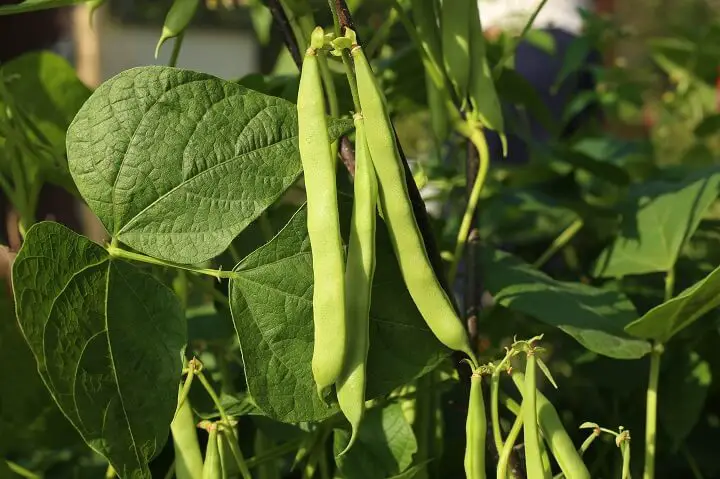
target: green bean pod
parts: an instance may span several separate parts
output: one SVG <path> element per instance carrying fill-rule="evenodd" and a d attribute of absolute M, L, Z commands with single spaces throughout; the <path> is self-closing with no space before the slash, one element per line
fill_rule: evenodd
<path fill-rule="evenodd" d="M 177 36 L 183 33 L 193 18 L 201 0 L 174 0 L 173 4 L 166 15 L 161 35 L 155 50 L 155 58 L 157 58 L 160 50 L 165 41 L 169 39 Z"/>
<path fill-rule="evenodd" d="M 304 172 L 304 178 L 307 195 L 307 224 L 312 254 L 314 287 L 313 296 L 314 346 L 312 361 L 312 371 L 320 395 L 324 397 L 324 392 L 335 383 L 340 374 L 344 362 L 346 343 L 344 266 L 343 244 L 340 232 L 336 180 L 336 163 L 332 155 L 328 133 L 321 77 L 317 55 L 324 41 L 322 28 L 318 27 L 312 32 L 311 47 L 307 49 L 303 63 L 297 99 L 299 141 L 299 150 Z"/>
<path fill-rule="evenodd" d="M 175 475 L 177 479 L 195 479 L 202 474 L 203 466 L 203 461 L 201 452 L 197 437 L 197 431 L 192 410 L 189 402 L 186 398 L 181 404 L 171 424 L 171 430 L 175 455 Z"/>
<path fill-rule="evenodd" d="M 341 456 L 354 445 L 365 410 L 366 367 L 369 344 L 369 319 L 372 284 L 375 268 L 375 233 L 376 227 L 377 179 L 367 144 L 363 117 L 357 113 L 354 120 L 356 129 L 356 143 L 354 189 L 354 197 L 345 278 L 346 295 L 347 349 L 344 367 L 336 386 L 339 405 L 341 410 L 352 426 L 351 437 Z"/>
<path fill-rule="evenodd" d="M 477 373 L 473 373 L 471 377 L 471 383 L 468 413 L 466 419 L 466 446 L 464 464 L 467 479 L 485 479 L 486 475 L 485 470 L 485 457 L 487 424 L 484 399 L 482 389 L 482 376 Z"/>
<path fill-rule="evenodd" d="M 536 398 L 536 359 L 534 354 L 527 354 L 527 360 L 526 367 L 523 399 L 525 403 L 522 409 L 522 413 L 524 416 L 524 438 L 526 470 L 528 479 L 537 479 L 544 478 L 544 467 L 542 462 L 540 446 L 540 436 L 538 428 Z"/>
<path fill-rule="evenodd" d="M 590 474 L 580 455 L 564 427 L 556 410 L 552 404 L 540 391 L 536 391 L 536 397 L 537 417 L 540 427 L 552 454 L 564 475 L 568 479 L 590 479 Z M 524 398 L 526 394 L 525 385 L 526 377 L 521 371 L 513 371 L 511 378 Z M 523 399 L 523 408 L 526 403 Z"/>
<path fill-rule="evenodd" d="M 202 479 L 222 479 L 222 468 L 218 445 L 218 432 L 216 424 L 210 425 L 208 430 L 209 434 L 202 474 Z"/>
<path fill-rule="evenodd" d="M 435 275 L 425 249 L 423 240 L 415 219 L 407 189 L 404 170 L 394 137 L 394 132 L 387 111 L 384 98 L 361 47 L 357 46 L 351 51 L 355 62 L 359 98 L 364 118 L 368 146 L 378 180 L 379 201 L 389 232 L 392 245 L 406 286 L 416 306 L 431 330 L 442 343 L 451 349 L 461 351 L 475 359 L 465 330 L 455 311 L 453 305 Z"/>
<path fill-rule="evenodd" d="M 471 12 L 469 13 L 471 25 L 470 30 L 470 80 L 469 95 L 472 108 L 470 116 L 485 127 L 500 133 L 504 133 L 504 124 L 502 108 L 496 89 L 491 68 L 488 61 L 485 42 L 477 2 L 472 2 Z"/>
<path fill-rule="evenodd" d="M 217 443 L 218 454 L 220 466 L 220 476 L 222 479 L 226 479 L 230 476 L 229 467 L 230 464 L 227 455 L 227 448 L 228 446 L 225 442 L 225 435 L 222 431 L 218 431 L 216 439 Z"/>
<path fill-rule="evenodd" d="M 470 67 L 471 63 L 470 48 L 470 17 L 472 10 L 472 4 L 478 0 L 443 0 L 440 14 L 442 54 L 446 73 L 460 101 L 464 106 L 468 93 L 468 87 L 470 80 Z"/>

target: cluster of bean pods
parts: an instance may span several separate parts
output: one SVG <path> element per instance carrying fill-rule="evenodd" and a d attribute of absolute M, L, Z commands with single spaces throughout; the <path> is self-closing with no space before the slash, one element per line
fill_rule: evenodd
<path fill-rule="evenodd" d="M 362 48 L 353 41 L 341 43 L 349 48 L 354 62 L 360 111 L 355 113 L 356 141 L 354 196 L 348 250 L 345 258 L 339 223 L 336 184 L 336 162 L 328 135 L 323 91 L 318 56 L 324 55 L 328 39 L 318 26 L 313 32 L 303 62 L 297 102 L 298 114 L 299 147 L 307 196 L 307 223 L 312 255 L 314 284 L 313 298 L 314 344 L 312 371 L 320 395 L 324 398 L 334 384 L 340 409 L 352 426 L 352 436 L 343 453 L 354 444 L 365 409 L 366 367 L 369 344 L 369 324 L 372 284 L 375 266 L 376 211 L 381 211 L 406 286 L 418 309 L 432 331 L 441 342 L 451 349 L 464 352 L 475 362 L 466 332 L 450 300 L 432 269 L 409 199 L 403 165 L 396 143 L 385 100 Z M 355 39 L 353 32 L 347 31 L 345 40 Z"/>

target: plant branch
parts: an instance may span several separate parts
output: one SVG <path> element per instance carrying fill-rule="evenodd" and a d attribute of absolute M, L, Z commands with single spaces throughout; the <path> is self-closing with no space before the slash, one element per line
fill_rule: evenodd
<path fill-rule="evenodd" d="M 477 326 L 478 314 L 481 302 L 480 277 L 476 256 L 479 237 L 477 216 L 473 214 L 473 219 L 471 223 L 471 228 L 468 239 L 469 246 L 466 250 L 465 257 L 464 294 L 464 309 L 466 325 L 470 339 L 471 345 L 474 351 L 478 332 Z M 479 170 L 479 160 L 478 153 L 472 142 L 468 140 L 466 144 L 466 202 L 470 203 L 472 196 L 473 186 Z"/>
<path fill-rule="evenodd" d="M 184 30 L 175 38 L 173 44 L 173 48 L 170 59 L 169 58 L 168 66 L 172 67 L 176 67 L 182 45 L 184 38 Z"/>
<path fill-rule="evenodd" d="M 582 228 L 584 223 L 582 219 L 578 218 L 571 223 L 565 230 L 560 233 L 544 253 L 534 262 L 533 266 L 539 269 L 571 240 Z"/>
<path fill-rule="evenodd" d="M 141 262 L 149 264 L 180 269 L 214 277 L 218 279 L 227 278 L 232 278 L 236 275 L 234 271 L 227 271 L 204 268 L 199 268 L 188 265 L 174 263 L 145 255 L 128 251 L 113 245 L 105 247 L 111 257 L 124 259 Z"/>
<path fill-rule="evenodd" d="M 281 32 L 285 44 L 289 51 L 294 62 L 299 70 L 302 63 L 302 57 L 297 40 L 294 35 L 291 25 L 286 13 L 282 7 L 280 0 L 267 0 L 267 5 L 275 23 Z"/>
<path fill-rule="evenodd" d="M 456 246 L 450 270 L 448 274 L 450 283 L 454 282 L 457 272 L 458 266 L 463 254 L 473 220 L 475 216 L 475 212 L 487 175 L 489 168 L 489 153 L 486 141 L 482 133 L 482 131 L 468 124 L 460 124 L 459 131 L 469 139 L 477 149 L 479 156 L 479 166 L 478 173 L 473 185 L 468 202 L 457 237 Z"/>
<path fill-rule="evenodd" d="M 644 466 L 643 479 L 654 479 L 656 447 L 657 417 L 657 403 L 661 356 L 663 351 L 662 345 L 658 343 L 654 345 L 650 355 L 650 363 L 649 380 L 646 395 L 646 416 L 645 439 L 645 462 Z"/>

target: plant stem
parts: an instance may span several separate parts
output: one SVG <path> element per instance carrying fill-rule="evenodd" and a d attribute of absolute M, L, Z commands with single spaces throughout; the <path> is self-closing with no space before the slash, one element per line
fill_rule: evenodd
<path fill-rule="evenodd" d="M 572 239 L 581 229 L 584 223 L 582 219 L 578 218 L 571 223 L 564 231 L 559 234 L 545 252 L 534 262 L 533 266 L 536 268 L 540 268 Z"/>
<path fill-rule="evenodd" d="M 696 462 L 694 458 L 691 454 L 686 446 L 682 446 L 682 454 L 686 459 L 695 479 L 704 479 L 701 471 Z"/>
<path fill-rule="evenodd" d="M 108 253 L 111 257 L 131 260 L 145 263 L 185 270 L 214 277 L 218 279 L 225 278 L 233 278 L 236 274 L 232 271 L 226 271 L 203 268 L 198 268 L 188 265 L 178 264 L 141 254 L 128 251 L 114 245 L 110 245 L 106 249 Z"/>
<path fill-rule="evenodd" d="M 520 34 L 515 38 L 511 47 L 504 51 L 501 58 L 493 69 L 493 76 L 497 79 L 503 68 L 514 52 L 519 44 L 523 39 L 531 28 L 534 22 L 542 9 L 547 2 L 547 0 L 542 0 L 538 5 L 526 23 Z"/>
<path fill-rule="evenodd" d="M 646 417 L 645 440 L 645 464 L 644 468 L 643 479 L 654 479 L 656 447 L 657 415 L 657 410 L 658 388 L 660 369 L 660 364 L 663 347 L 660 343 L 656 343 L 653 348 L 650 354 L 650 362 L 649 381 L 646 394 Z"/>
<path fill-rule="evenodd" d="M 302 62 L 302 55 L 299 49 L 298 43 L 293 33 L 288 17 L 279 0 L 267 0 L 266 3 L 270 11 L 274 21 L 280 30 L 283 36 L 284 42 L 289 51 L 294 62 L 299 69 Z"/>
<path fill-rule="evenodd" d="M 489 168 L 489 153 L 488 146 L 482 131 L 470 125 L 465 124 L 461 130 L 473 144 L 478 151 L 479 159 L 479 166 L 477 176 L 473 185 L 468 202 L 457 237 L 455 249 L 452 262 L 448 274 L 449 281 L 452 285 L 456 276 L 459 263 L 462 256 L 475 215 L 476 208 L 486 179 Z"/>
<path fill-rule="evenodd" d="M 239 448 L 237 437 L 230 419 L 221 403 L 219 398 L 202 371 L 198 371 L 196 375 L 212 400 L 220 415 L 225 426 L 226 431 L 228 431 L 230 435 L 230 447 L 239 470 L 243 478 L 244 479 L 252 479 L 252 476 Z"/>
<path fill-rule="evenodd" d="M 9 460 L 5 460 L 9 468 L 14 472 L 20 476 L 29 479 L 41 479 L 41 476 L 36 474 L 21 466 Z"/>
<path fill-rule="evenodd" d="M 665 292 L 664 301 L 666 302 L 673 298 L 674 293 L 675 279 L 675 269 L 671 268 L 666 274 L 665 279 Z"/>
<path fill-rule="evenodd" d="M 179 55 L 182 45 L 184 38 L 184 30 L 174 39 L 173 48 L 170 59 L 169 58 L 168 66 L 172 67 L 176 67 Z"/>
<path fill-rule="evenodd" d="M 261 454 L 251 457 L 246 460 L 246 463 L 249 469 L 254 468 L 266 462 L 283 456 L 296 450 L 302 442 L 300 441 L 295 441 L 291 442 L 288 442 L 273 448 Z"/>
<path fill-rule="evenodd" d="M 499 454 L 499 460 L 497 470 L 497 479 L 507 479 L 507 471 L 509 460 L 513 450 L 514 445 L 518 437 L 523 425 L 523 415 L 521 411 L 516 417 L 506 440 Z M 521 408 L 524 406 L 524 403 Z"/>
<path fill-rule="evenodd" d="M 622 474 L 621 479 L 630 479 L 630 445 L 628 441 L 624 441 L 621 446 L 622 455 L 623 459 L 623 463 Z"/>

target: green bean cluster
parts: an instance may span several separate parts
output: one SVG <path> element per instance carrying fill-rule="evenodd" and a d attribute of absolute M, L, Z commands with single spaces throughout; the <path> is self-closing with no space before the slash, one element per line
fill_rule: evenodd
<path fill-rule="evenodd" d="M 365 411 L 366 368 L 369 345 L 369 324 L 372 284 L 375 267 L 376 216 L 379 210 L 388 228 L 392 245 L 406 286 L 420 313 L 436 337 L 449 348 L 464 352 L 476 363 L 466 332 L 450 299 L 442 287 L 431 265 L 414 215 L 407 188 L 403 162 L 398 150 L 383 94 L 361 47 L 354 42 L 354 33 L 348 30 L 345 37 L 332 43 L 338 48 L 350 47 L 355 66 L 359 110 L 354 116 L 356 144 L 353 206 L 346 262 L 344 261 L 338 214 L 335 161 L 327 131 L 324 96 L 318 57 L 324 53 L 329 40 L 318 26 L 311 35 L 311 44 L 304 57 L 297 100 L 300 155 L 304 171 L 308 216 L 307 223 L 313 261 L 313 302 L 314 344 L 312 370 L 319 394 L 325 399 L 328 388 L 335 385 L 339 406 L 352 428 L 352 435 L 342 454 L 354 444 Z"/>

